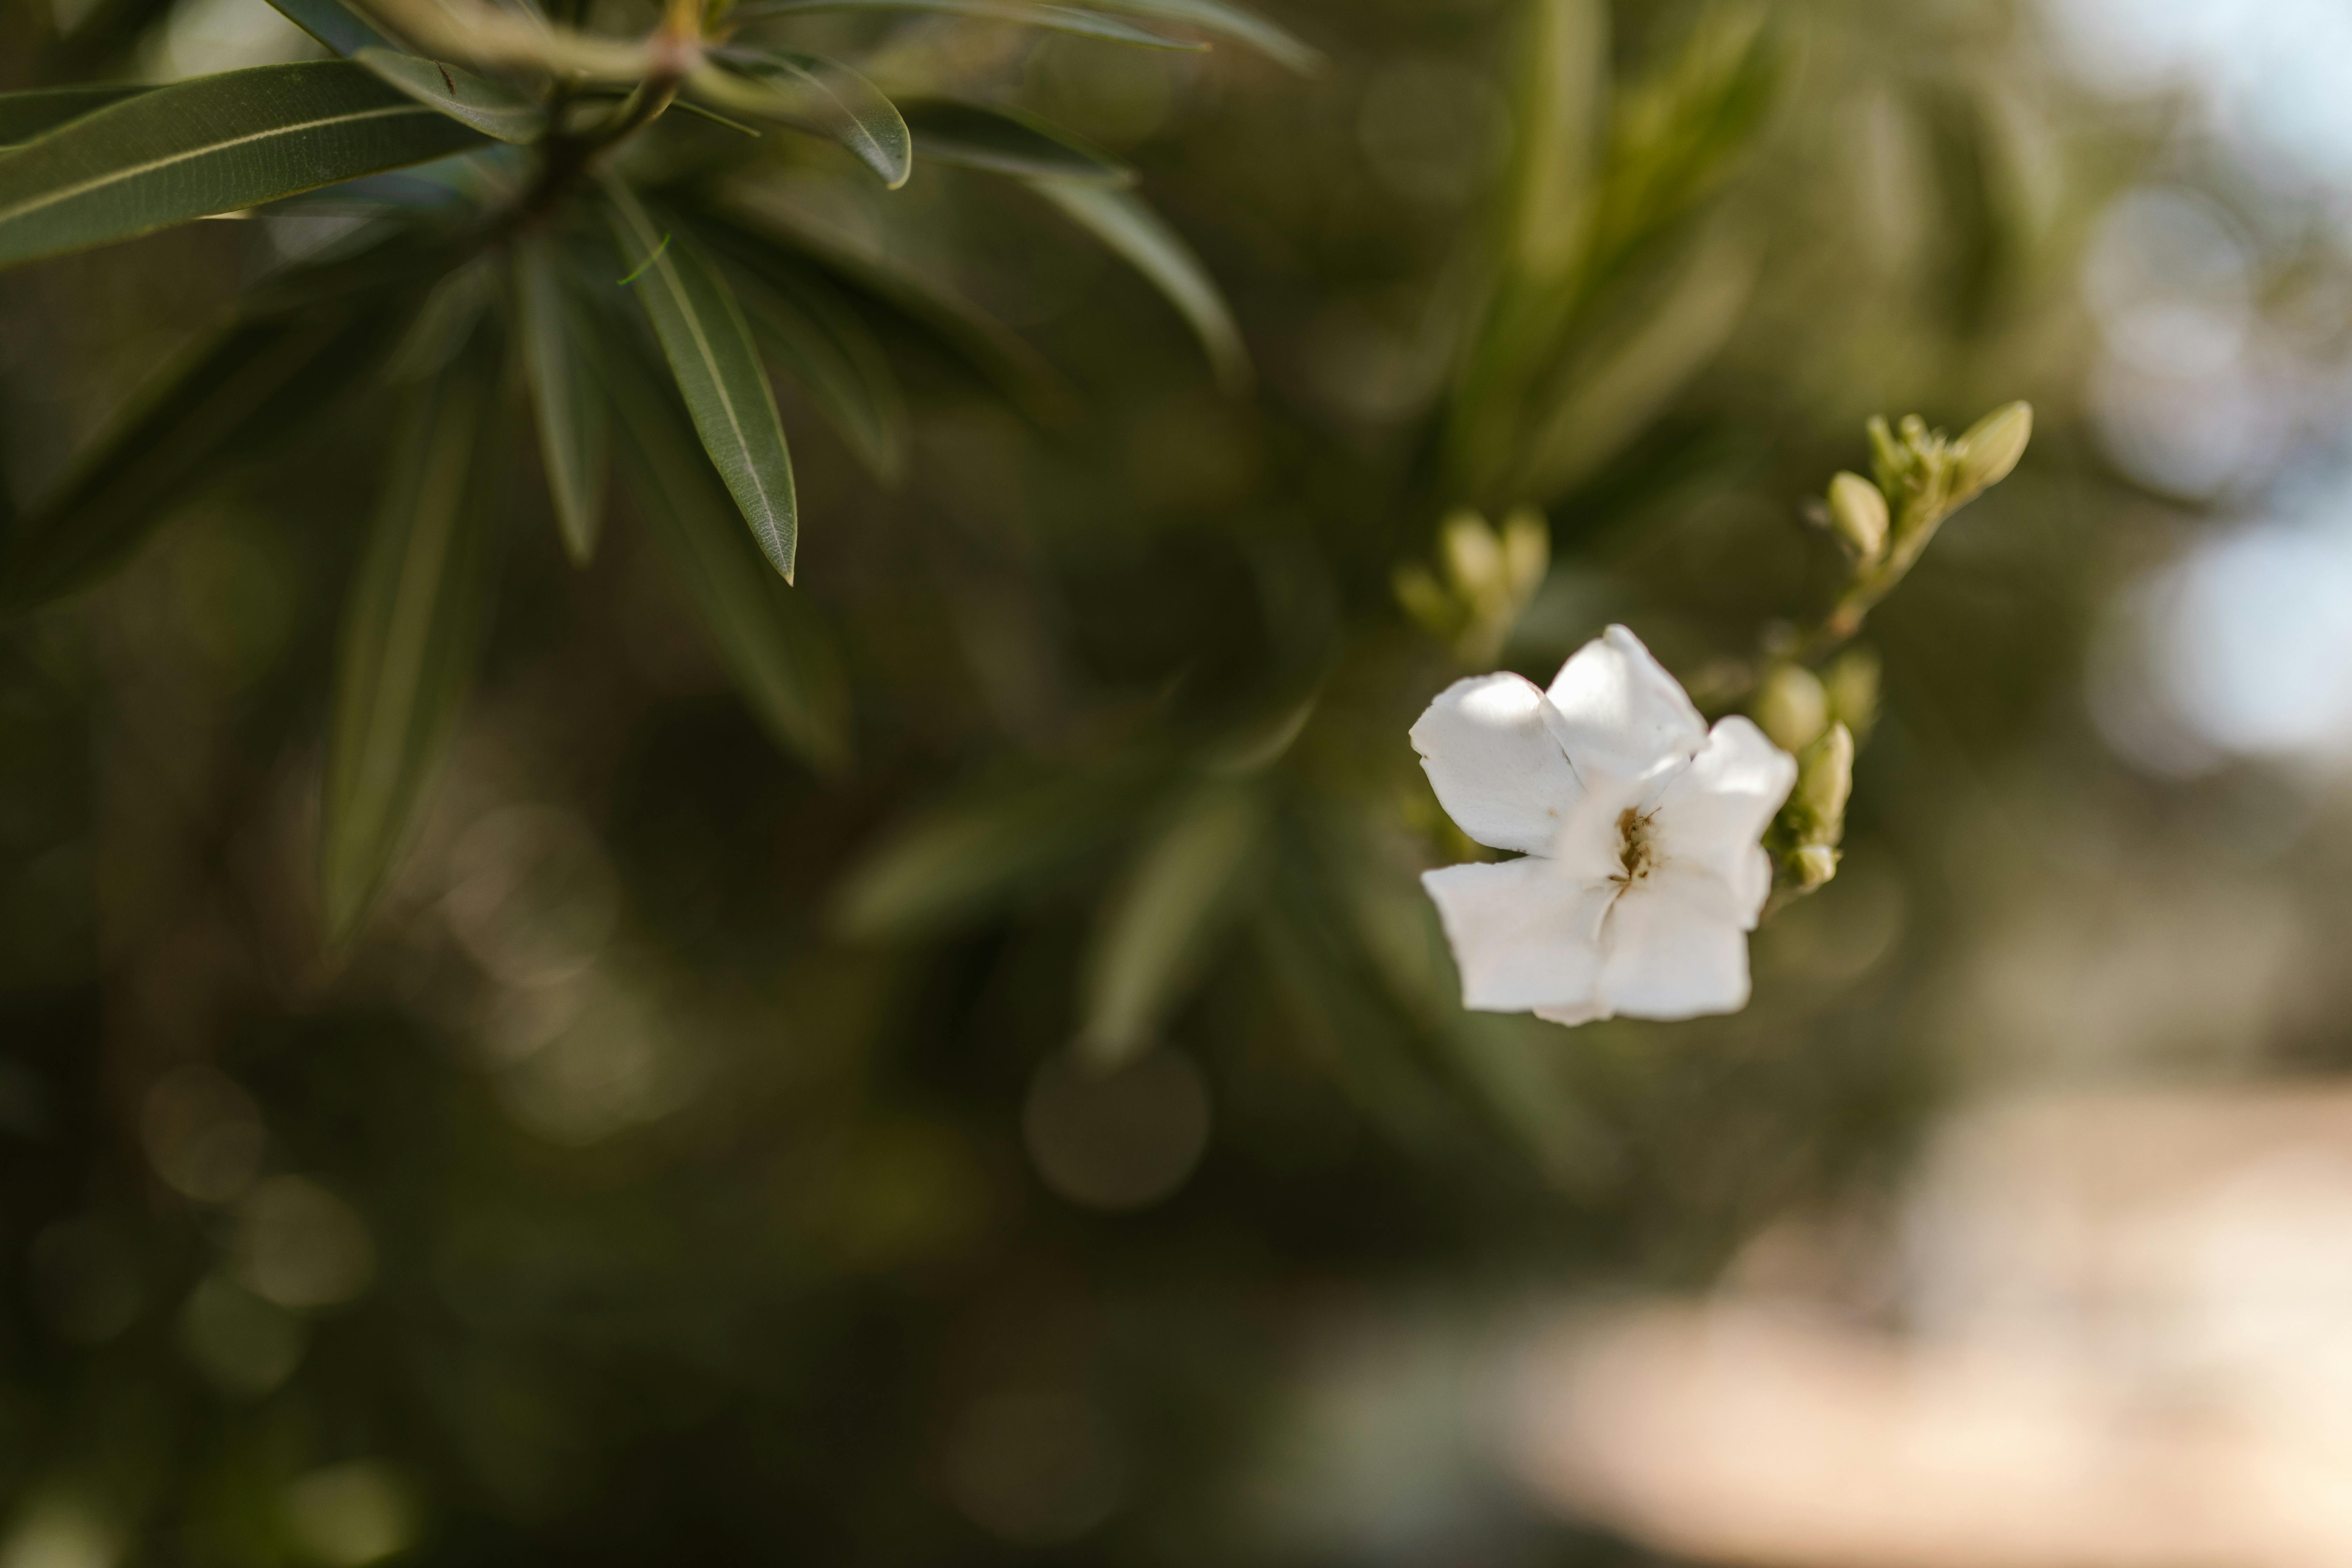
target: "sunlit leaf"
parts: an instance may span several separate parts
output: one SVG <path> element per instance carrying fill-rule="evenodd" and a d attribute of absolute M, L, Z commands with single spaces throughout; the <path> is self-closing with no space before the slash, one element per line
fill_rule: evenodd
<path fill-rule="evenodd" d="M 351 61 L 329 61 L 256 68 L 174 83 L 94 111 L 0 159 L 0 267 L 105 244 L 207 215 L 232 211 L 381 171 L 427 161 L 479 142 L 478 133 L 394 90 Z"/>
<path fill-rule="evenodd" d="M 911 168 L 911 139 L 906 123 L 889 99 L 863 77 L 840 64 L 815 56 L 738 49 L 728 52 L 725 68 L 713 68 L 696 72 L 688 84 L 694 94 L 749 117 L 786 124 L 824 135 L 847 149 L 894 190 L 904 184 Z"/>
<path fill-rule="evenodd" d="M 1037 121 L 1016 113 L 944 100 L 904 105 L 907 122 L 914 136 L 916 153 L 927 159 L 1010 175 L 1064 179 L 1115 185 L 1132 184 L 1134 171 L 1116 159 Z"/>
<path fill-rule="evenodd" d="M 508 142 L 528 143 L 537 141 L 547 130 L 547 112 L 539 102 L 506 84 L 479 77 L 459 67 L 424 59 L 386 48 L 366 47 L 353 55 L 358 63 L 398 91 L 485 135 Z"/>
<path fill-rule="evenodd" d="M 390 452 L 376 518 L 344 612 L 321 806 L 321 891 L 330 936 L 340 942 L 351 937 L 413 835 L 473 670 L 487 608 L 494 531 L 479 500 L 486 450 L 496 439 L 496 357 L 478 341 L 439 375 L 412 389 Z"/>
<path fill-rule="evenodd" d="M 835 921 L 845 934 L 864 941 L 918 935 L 986 916 L 1055 878 L 1150 807 L 1154 781 L 1135 768 L 1107 765 L 1020 784 L 975 792 L 919 815 L 884 841 L 847 879 L 835 900 Z"/>
<path fill-rule="evenodd" d="M 1223 0 L 1093 0 L 1103 9 L 1174 23 L 1248 46 L 1293 70 L 1307 73 L 1319 68 L 1324 58 L 1318 52 L 1279 26 L 1248 9 Z"/>
<path fill-rule="evenodd" d="M 271 5 L 287 18 L 336 54 L 349 57 L 367 48 L 395 49 L 399 47 L 374 26 L 341 0 L 268 0 Z"/>
<path fill-rule="evenodd" d="M 0 148 L 9 148 L 26 142 L 96 110 L 151 90 L 143 86 L 107 86 L 72 87 L 0 93 Z"/>
<path fill-rule="evenodd" d="M 656 378 L 658 374 L 626 342 L 612 342 L 604 356 L 615 369 L 607 385 L 615 408 L 614 447 L 627 489 L 677 582 L 753 711 L 778 743 L 823 772 L 839 772 L 849 761 L 848 694 L 837 656 L 812 603 L 777 580 L 743 531 L 727 492 L 698 448 L 685 410 Z"/>
<path fill-rule="evenodd" d="M 772 393 L 740 305 L 719 273 L 687 237 L 658 226 L 625 185 L 609 183 L 607 210 L 625 260 L 640 274 L 632 285 L 653 324 L 705 448 L 771 563 L 788 584 L 793 576 L 797 535 L 797 508 L 790 458 Z"/>
<path fill-rule="evenodd" d="M 1244 788 L 1222 784 L 1204 788 L 1184 802 L 1143 847 L 1105 908 L 1084 981 L 1080 1051 L 1097 1068 L 1110 1071 L 1129 1063 L 1152 1047 L 1164 1016 L 1180 998 L 1212 941 L 1235 911 L 1237 896 L 1266 827 L 1263 802 Z"/>
<path fill-rule="evenodd" d="M 954 16 L 1031 26 L 1108 41 L 1166 49 L 1196 50 L 1205 47 L 1189 40 L 1168 37 L 1096 11 L 1063 5 L 1029 3 L 1025 0 L 761 0 L 736 7 L 733 16 L 746 19 L 848 11 L 907 11 Z"/>
<path fill-rule="evenodd" d="M 131 553 L 154 528 L 222 473 L 281 444 L 378 364 L 398 328 L 398 320 L 380 301 L 322 304 L 300 314 L 283 314 L 236 323 L 187 355 L 80 458 L 56 493 L 26 514 L 0 552 L 0 605 L 22 609 L 79 587 Z"/>
<path fill-rule="evenodd" d="M 814 280 L 746 276 L 740 297 L 759 341 L 878 478 L 895 479 L 904 458 L 906 408 L 898 384 L 877 342 L 846 302 Z"/>
<path fill-rule="evenodd" d="M 582 309 L 568 284 L 555 241 L 545 234 L 532 234 L 519 242 L 513 253 L 518 319 L 526 379 L 530 389 L 541 455 L 563 546 L 574 564 L 584 567 L 593 559 L 604 519 L 608 419 L 604 399 L 589 368 L 587 356 L 593 352 Z"/>
<path fill-rule="evenodd" d="M 1221 290 L 1190 247 L 1150 208 L 1129 192 L 1061 180 L 1034 180 L 1032 186 L 1142 273 L 1183 316 L 1200 340 L 1222 386 L 1232 392 L 1244 388 L 1252 378 L 1251 360 Z"/>

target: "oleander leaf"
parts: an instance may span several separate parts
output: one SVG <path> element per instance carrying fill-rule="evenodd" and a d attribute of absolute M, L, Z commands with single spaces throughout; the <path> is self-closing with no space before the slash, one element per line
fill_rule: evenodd
<path fill-rule="evenodd" d="M 352 57 L 360 65 L 403 94 L 487 136 L 509 142 L 530 143 L 538 141 L 547 129 L 549 116 L 541 104 L 518 89 L 453 66 L 381 47 L 365 47 Z"/>
<path fill-rule="evenodd" d="M 1319 52 L 1277 25 L 1250 10 L 1224 0 L 1092 0 L 1103 9 L 1177 24 L 1250 47 L 1287 68 L 1303 74 L 1318 69 L 1324 61 Z"/>
<path fill-rule="evenodd" d="M 1077 1047 L 1097 1068 L 1109 1072 L 1130 1063 L 1151 1047 L 1166 1015 L 1180 999 L 1211 943 L 1237 911 L 1238 895 L 1265 834 L 1264 803 L 1245 788 L 1218 783 L 1189 797 L 1146 842 L 1105 907 L 1083 982 L 1083 1021 Z"/>
<path fill-rule="evenodd" d="M 739 292 L 758 340 L 807 397 L 820 409 L 862 462 L 880 479 L 895 481 L 902 467 L 906 443 L 906 412 L 902 394 L 879 345 L 848 303 L 814 279 L 773 279 L 745 273 Z"/>
<path fill-rule="evenodd" d="M 604 397 L 591 370 L 592 341 L 581 305 L 569 284 L 556 241 L 543 233 L 528 236 L 517 245 L 514 259 L 518 320 L 526 380 L 530 391 L 542 459 L 562 542 L 574 565 L 584 567 L 592 561 L 603 525 L 609 418 Z"/>
<path fill-rule="evenodd" d="M 71 87 L 0 93 L 0 149 L 12 149 L 93 111 L 152 90 L 148 87 L 109 85 Z"/>
<path fill-rule="evenodd" d="M 399 318 L 380 300 L 355 300 L 234 322 L 185 356 L 78 459 L 61 487 L 26 516 L 0 550 L 0 608 L 24 609 L 79 588 L 131 553 L 153 528 L 225 472 L 285 443 L 378 364 L 399 330 Z"/>
<path fill-rule="evenodd" d="M 367 48 L 395 49 L 400 47 L 363 16 L 340 0 L 268 0 L 275 9 L 321 44 L 340 56 L 352 57 Z"/>
<path fill-rule="evenodd" d="M 725 68 L 707 68 L 689 78 L 689 89 L 697 95 L 747 116 L 807 130 L 834 141 L 856 156 L 894 190 L 904 184 L 911 168 L 912 144 L 908 128 L 892 101 L 864 77 L 839 63 L 811 55 L 740 49 L 729 51 Z"/>
<path fill-rule="evenodd" d="M 1149 206 L 1129 192 L 1064 180 L 1032 179 L 1031 186 L 1133 266 L 1180 311 L 1198 337 L 1222 385 L 1230 393 L 1245 389 L 1252 376 L 1251 359 L 1220 289 L 1188 244 Z"/>
<path fill-rule="evenodd" d="M 497 357 L 486 332 L 437 375 L 412 388 L 391 448 L 380 506 L 343 616 L 321 807 L 320 892 L 331 940 L 348 942 L 412 838 L 473 672 L 488 604 L 495 532 L 482 498 L 488 453 L 497 439 Z"/>
<path fill-rule="evenodd" d="M 919 157 L 1012 176 L 1055 178 L 1111 185 L 1129 185 L 1135 180 L 1133 170 L 1115 158 L 1036 120 L 1014 112 L 949 100 L 935 100 L 901 106 Z"/>
<path fill-rule="evenodd" d="M 788 584 L 793 581 L 797 541 L 797 506 L 789 453 L 772 393 L 742 310 L 724 279 L 688 237 L 658 227 L 630 189 L 617 182 L 608 182 L 606 210 L 625 259 L 637 273 L 633 287 L 653 325 L 701 441 L 768 560 Z"/>
<path fill-rule="evenodd" d="M 625 487 L 676 582 L 753 712 L 776 742 L 822 773 L 839 773 L 850 761 L 848 689 L 829 637 L 811 603 L 777 580 L 740 526 L 730 497 L 699 449 L 687 413 L 638 349 L 625 341 L 608 342 L 599 361 L 614 367 L 607 386 L 614 406 L 614 445 Z"/>
<path fill-rule="evenodd" d="M 1164 49 L 1195 51 L 1206 47 L 1194 41 L 1168 37 L 1101 13 L 1076 6 L 1017 0 L 762 0 L 735 8 L 731 15 L 743 20 L 844 11 L 895 10 L 952 16 L 1024 26 L 1112 42 Z"/>
<path fill-rule="evenodd" d="M 102 245 L 209 215 L 232 211 L 479 145 L 479 133 L 393 89 L 356 64 L 341 60 L 251 68 L 163 86 L 74 120 L 0 160 L 0 267 Z"/>

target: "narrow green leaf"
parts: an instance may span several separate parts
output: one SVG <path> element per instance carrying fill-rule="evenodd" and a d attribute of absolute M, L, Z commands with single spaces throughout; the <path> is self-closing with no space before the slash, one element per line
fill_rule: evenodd
<path fill-rule="evenodd" d="M 184 357 L 77 461 L 62 486 L 24 519 L 0 549 L 0 607 L 22 610 L 78 588 L 128 556 L 157 525 L 223 472 L 289 439 L 378 363 L 398 328 L 397 318 L 377 301 L 326 303 L 299 315 L 283 314 L 236 322 Z"/>
<path fill-rule="evenodd" d="M 953 16 L 1025 26 L 1118 43 L 1166 49 L 1196 51 L 1206 47 L 1192 41 L 1167 37 L 1095 11 L 1063 5 L 1029 3 L 1025 0 L 765 0 L 735 8 L 734 16 L 746 19 L 843 11 L 895 10 Z"/>
<path fill-rule="evenodd" d="M 1248 46 L 1302 75 L 1318 69 L 1324 61 L 1320 53 L 1270 20 L 1227 0 L 1093 0 L 1104 9 L 1178 24 Z"/>
<path fill-rule="evenodd" d="M 898 337 L 929 349 L 1006 398 L 1040 424 L 1064 417 L 1075 398 L 1052 366 L 1011 329 L 964 300 L 941 290 L 918 274 L 839 242 L 758 191 L 745 191 L 739 198 L 698 205 L 694 210 L 697 234 L 744 268 L 789 288 L 822 281 L 852 297 L 861 314 Z"/>
<path fill-rule="evenodd" d="M 1127 1065 L 1151 1047 L 1164 1016 L 1180 998 L 1212 942 L 1236 911 L 1238 894 L 1265 834 L 1265 817 L 1260 799 L 1244 788 L 1215 784 L 1182 802 L 1171 818 L 1148 840 L 1104 910 L 1084 981 L 1080 1051 L 1092 1065 L 1108 1072 Z"/>
<path fill-rule="evenodd" d="M 912 143 L 908 126 L 890 100 L 863 76 L 837 63 L 816 56 L 742 49 L 729 51 L 724 68 L 698 70 L 688 81 L 690 92 L 745 115 L 811 131 L 837 142 L 876 173 L 891 190 L 903 185 L 911 169 Z"/>
<path fill-rule="evenodd" d="M 494 536 L 481 495 L 485 452 L 495 438 L 496 358 L 479 340 L 440 375 L 414 388 L 391 449 L 382 503 L 344 614 L 321 808 L 321 888 L 329 932 L 340 943 L 353 933 L 421 820 L 429 785 L 471 680 L 488 605 Z"/>
<path fill-rule="evenodd" d="M 721 276 L 689 241 L 658 227 L 625 184 L 611 182 L 607 212 L 627 264 L 644 270 L 634 286 L 653 325 L 704 446 L 771 563 L 789 584 L 793 578 L 797 537 L 796 500 L 789 454 L 772 393 L 740 307 Z"/>
<path fill-rule="evenodd" d="M 1061 180 L 1031 180 L 1031 186 L 1141 272 L 1184 317 L 1199 339 L 1222 385 L 1230 393 L 1245 389 L 1252 377 L 1251 361 L 1222 292 L 1192 250 L 1154 211 L 1129 192 Z"/>
<path fill-rule="evenodd" d="M 85 86 L 31 90 L 0 94 L 0 149 L 10 149 L 102 108 L 152 90 L 145 86 Z"/>
<path fill-rule="evenodd" d="M 686 414 L 635 346 L 616 342 L 602 356 L 614 370 L 607 384 L 615 409 L 614 445 L 627 489 L 672 574 L 755 715 L 779 744 L 823 773 L 839 773 L 849 762 L 848 694 L 836 653 L 811 603 L 776 580 L 738 522 L 730 498 L 698 447 Z"/>
<path fill-rule="evenodd" d="M 1582 240 L 1610 70 L 1608 12 L 1601 0 L 1537 0 L 1527 11 L 1515 100 L 1517 130 L 1510 223 L 1512 260 L 1518 272 L 1539 282 L 1559 279 L 1570 269 Z"/>
<path fill-rule="evenodd" d="M 1112 765 L 977 792 L 920 814 L 883 841 L 851 874 L 835 899 L 834 921 L 845 936 L 870 941 L 913 938 L 984 917 L 1049 883 L 1090 852 L 1097 849 L 1152 804 L 1155 779 L 1135 767 Z"/>
<path fill-rule="evenodd" d="M 1517 490 L 1528 496 L 1553 497 L 1591 474 L 1651 424 L 1682 387 L 1720 351 L 1738 323 L 1755 284 L 1758 258 L 1752 241 L 1720 232 L 1711 235 L 1669 280 L 1663 294 L 1645 313 L 1626 312 L 1631 322 L 1574 360 L 1559 375 L 1554 403 L 1538 405 Z"/>
<path fill-rule="evenodd" d="M 278 11 L 337 55 L 352 57 L 367 48 L 394 49 L 399 47 L 369 21 L 340 0 L 268 0 Z"/>
<path fill-rule="evenodd" d="M 203 77 L 157 89 L 76 120 L 0 160 L 0 266 L 88 248 L 208 215 L 232 211 L 392 168 L 421 163 L 479 143 L 478 134 L 390 88 L 351 61 L 329 61 L 264 67 Z"/>
<path fill-rule="evenodd" d="M 1132 184 L 1134 171 L 1116 159 L 1034 119 L 1013 112 L 946 100 L 905 105 L 905 115 L 919 155 L 931 160 L 1013 176 L 1064 179 L 1108 185 Z"/>
<path fill-rule="evenodd" d="M 538 141 L 547 130 L 548 117 L 543 105 L 518 89 L 457 67 L 381 47 L 366 47 L 352 57 L 373 75 L 409 98 L 488 136 L 509 142 L 530 143 Z"/>
<path fill-rule="evenodd" d="M 853 310 L 833 290 L 810 286 L 814 280 L 774 280 L 746 273 L 740 293 L 758 339 L 870 469 L 885 481 L 896 479 L 904 458 L 906 412 L 898 384 L 880 347 Z"/>
<path fill-rule="evenodd" d="M 514 258 L 519 324 L 526 378 L 530 388 L 541 454 L 564 549 L 575 565 L 585 567 L 593 558 L 604 520 L 608 418 L 604 398 L 589 372 L 587 356 L 593 352 L 578 302 L 568 287 L 555 242 L 544 234 L 532 234 L 517 245 Z"/>

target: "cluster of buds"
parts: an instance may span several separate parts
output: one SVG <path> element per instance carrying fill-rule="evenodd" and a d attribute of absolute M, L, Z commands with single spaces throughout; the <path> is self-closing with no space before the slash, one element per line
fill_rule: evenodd
<path fill-rule="evenodd" d="M 1399 567 L 1392 583 L 1400 603 L 1417 623 L 1450 647 L 1465 667 L 1483 668 L 1494 662 L 1549 569 L 1549 535 L 1544 517 L 1530 508 L 1512 512 L 1498 532 L 1482 515 L 1465 509 L 1450 515 L 1441 529 L 1436 571 L 1416 564 Z"/>
<path fill-rule="evenodd" d="M 1819 675 L 1799 663 L 1776 664 L 1762 682 L 1751 705 L 1751 714 L 1774 743 L 1799 759 L 1798 782 L 1766 838 L 1775 862 L 1776 886 L 1786 898 L 1813 892 L 1835 877 L 1857 747 L 1866 740 L 1876 715 L 1879 675 L 1878 658 L 1866 648 L 1849 649 Z"/>

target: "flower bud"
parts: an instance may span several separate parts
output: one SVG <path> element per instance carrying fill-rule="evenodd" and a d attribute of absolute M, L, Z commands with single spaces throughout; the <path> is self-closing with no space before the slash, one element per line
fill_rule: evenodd
<path fill-rule="evenodd" d="M 1505 592 L 1507 566 L 1501 543 L 1484 518 L 1466 510 L 1451 514 L 1444 524 L 1442 536 L 1443 560 L 1458 593 L 1474 601 Z"/>
<path fill-rule="evenodd" d="M 1858 745 L 1874 725 L 1879 701 L 1881 666 L 1875 652 L 1865 647 L 1855 647 L 1843 654 L 1824 671 L 1823 685 L 1827 695 L 1830 719 L 1842 724 L 1853 733 Z"/>
<path fill-rule="evenodd" d="M 1872 482 L 1852 472 L 1840 472 L 1832 479 L 1828 490 L 1828 506 L 1832 529 L 1858 561 L 1865 564 L 1875 564 L 1884 556 L 1890 523 L 1889 506 L 1884 494 Z"/>
<path fill-rule="evenodd" d="M 1987 415 L 1960 437 L 1954 449 L 1958 469 L 1957 491 L 1961 497 L 1973 496 L 2003 479 L 2014 469 L 2026 449 L 2032 432 L 2032 405 L 2022 401 L 2010 404 Z"/>
<path fill-rule="evenodd" d="M 1807 843 L 1832 847 L 1842 839 L 1844 816 L 1851 796 L 1854 746 L 1851 732 L 1842 724 L 1835 724 L 1803 753 L 1792 803 L 1810 819 L 1804 837 Z"/>
<path fill-rule="evenodd" d="M 1829 722 L 1827 698 L 1820 679 L 1800 665 L 1784 663 L 1775 666 L 1766 677 L 1753 705 L 1753 717 L 1769 738 L 1782 750 L 1794 753 L 1801 752 L 1820 737 Z"/>
<path fill-rule="evenodd" d="M 1840 858 L 1838 851 L 1827 846 L 1815 845 L 1800 847 L 1788 857 L 1787 867 L 1798 892 L 1804 894 L 1811 893 L 1833 879 Z"/>
<path fill-rule="evenodd" d="M 1515 599 L 1521 604 L 1531 598 L 1549 570 L 1550 541 L 1548 522 L 1542 514 L 1530 507 L 1515 511 L 1506 521 L 1502 533 L 1502 549 L 1507 580 Z"/>

